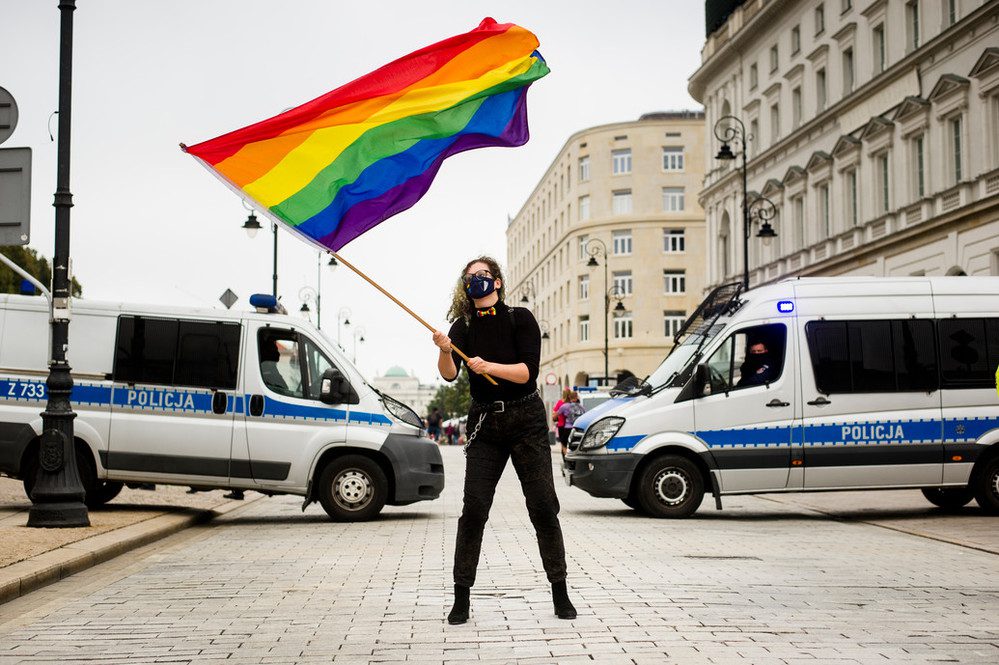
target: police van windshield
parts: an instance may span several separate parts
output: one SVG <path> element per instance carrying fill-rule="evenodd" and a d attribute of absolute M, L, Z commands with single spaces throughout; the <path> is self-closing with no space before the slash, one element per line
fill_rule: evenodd
<path fill-rule="evenodd" d="M 699 356 L 701 349 L 723 329 L 730 318 L 746 301 L 740 298 L 744 288 L 741 282 L 720 285 L 712 290 L 676 333 L 674 337 L 674 346 L 662 363 L 632 394 L 647 394 L 669 386 L 682 384 L 689 376 L 693 362 Z"/>
<path fill-rule="evenodd" d="M 725 322 L 717 322 L 713 325 L 705 324 L 703 328 L 686 337 L 680 345 L 675 347 L 654 372 L 644 382 L 654 390 L 681 383 L 686 380 L 692 360 L 698 355 L 698 351 L 725 328 Z"/>

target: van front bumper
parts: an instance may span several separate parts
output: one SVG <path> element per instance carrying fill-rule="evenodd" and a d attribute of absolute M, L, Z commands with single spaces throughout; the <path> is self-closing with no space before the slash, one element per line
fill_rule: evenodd
<path fill-rule="evenodd" d="M 389 502 L 392 505 L 405 505 L 424 500 L 437 499 L 443 491 L 445 482 L 443 461 L 437 444 L 425 438 L 395 434 L 389 434 L 382 446 L 382 450 L 389 459 L 393 467 L 395 490 Z"/>
<path fill-rule="evenodd" d="M 642 456 L 629 453 L 594 455 L 579 454 L 574 452 L 565 459 L 563 472 L 568 485 L 578 487 L 595 497 L 610 498 L 627 498 L 630 492 L 633 474 Z"/>

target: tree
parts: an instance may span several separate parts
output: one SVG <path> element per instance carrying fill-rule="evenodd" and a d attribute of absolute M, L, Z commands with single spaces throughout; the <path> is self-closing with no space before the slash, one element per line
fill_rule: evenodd
<path fill-rule="evenodd" d="M 44 256 L 39 256 L 36 250 L 23 246 L 0 246 L 0 252 L 11 259 L 20 267 L 30 274 L 43 284 L 51 285 L 51 267 L 49 262 Z M 0 262 L 0 293 L 21 293 L 21 283 L 23 278 L 4 264 Z M 72 280 L 72 296 L 77 297 L 82 296 L 82 287 L 75 277 Z"/>
<path fill-rule="evenodd" d="M 432 411 L 435 407 L 439 409 L 445 419 L 451 418 L 467 414 L 471 400 L 467 372 L 459 372 L 459 376 L 454 382 L 446 384 L 440 387 L 428 406 L 428 411 Z"/>

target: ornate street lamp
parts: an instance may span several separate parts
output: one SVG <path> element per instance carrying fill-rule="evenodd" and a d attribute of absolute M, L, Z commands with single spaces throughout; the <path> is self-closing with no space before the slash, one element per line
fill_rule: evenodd
<path fill-rule="evenodd" d="M 338 319 L 337 326 L 337 343 L 343 351 L 344 349 L 341 342 L 341 325 L 350 327 L 350 322 L 349 317 L 352 311 L 347 307 L 342 307 L 338 310 L 337 319 Z"/>
<path fill-rule="evenodd" d="M 587 240 L 585 247 L 586 252 L 590 257 L 586 264 L 589 269 L 600 265 L 596 258 L 601 254 L 604 258 L 605 293 L 604 304 L 605 315 L 604 346 L 604 380 L 609 386 L 609 317 L 611 297 L 617 297 L 617 304 L 614 311 L 625 311 L 620 299 L 624 294 L 615 286 L 611 287 L 609 283 L 608 262 L 608 252 L 606 244 L 597 238 L 592 238 Z M 591 247 L 589 243 L 598 243 Z"/>
<path fill-rule="evenodd" d="M 748 243 L 750 231 L 750 225 L 747 195 L 747 165 L 746 146 L 747 138 L 745 126 L 737 117 L 731 115 L 721 116 L 714 127 L 714 133 L 717 139 L 723 142 L 721 148 L 716 155 L 716 159 L 724 161 L 734 161 L 738 155 L 732 151 L 729 143 L 739 142 L 740 146 L 738 156 L 741 156 L 742 198 L 743 226 L 743 285 L 746 290 L 749 286 Z M 732 124 L 728 121 L 736 123 Z"/>
<path fill-rule="evenodd" d="M 277 268 L 278 262 L 278 243 L 277 225 L 272 223 L 273 231 L 273 263 L 272 286 L 272 295 L 277 299 L 277 290 L 278 272 Z M 250 240 L 254 238 L 262 227 L 259 222 L 255 214 L 255 211 L 247 206 L 245 201 L 243 201 L 243 206 L 250 210 L 250 214 L 242 226 Z"/>
<path fill-rule="evenodd" d="M 529 304 L 530 300 L 536 298 L 536 292 L 532 281 L 528 280 L 521 284 L 518 289 L 521 294 L 520 303 L 525 305 Z"/>
<path fill-rule="evenodd" d="M 39 444 L 36 480 L 30 496 L 32 502 L 27 521 L 29 527 L 78 527 L 90 525 L 85 499 L 85 490 L 80 480 L 74 442 L 74 417 L 70 397 L 73 387 L 71 369 L 66 358 L 70 318 L 71 287 L 70 264 L 70 209 L 73 205 L 70 187 L 72 59 L 74 0 L 60 0 L 59 108 L 57 160 L 57 188 L 54 196 L 55 218 L 55 245 L 53 258 L 51 312 L 51 358 L 46 385 L 47 404 L 42 414 L 42 432 Z"/>
<path fill-rule="evenodd" d="M 357 327 L 354 331 L 353 336 L 354 342 L 353 347 L 352 358 L 352 362 L 356 363 L 357 342 L 363 343 L 365 342 L 364 333 L 365 332 L 363 327 Z"/>
<path fill-rule="evenodd" d="M 778 237 L 777 233 L 770 224 L 770 220 L 774 218 L 776 214 L 776 207 L 774 203 L 762 195 L 759 195 L 753 199 L 749 206 L 750 222 L 754 220 L 761 223 L 756 236 L 762 240 L 765 245 L 769 246 L 774 238 Z"/>

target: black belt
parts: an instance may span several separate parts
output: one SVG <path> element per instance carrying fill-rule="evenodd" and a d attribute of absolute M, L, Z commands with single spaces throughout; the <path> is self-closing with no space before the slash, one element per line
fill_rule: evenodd
<path fill-rule="evenodd" d="M 500 413 L 505 412 L 508 406 L 512 406 L 528 402 L 538 396 L 537 390 L 523 397 L 511 400 L 498 400 L 490 402 L 478 402 L 473 400 L 471 406 L 471 410 Z"/>

